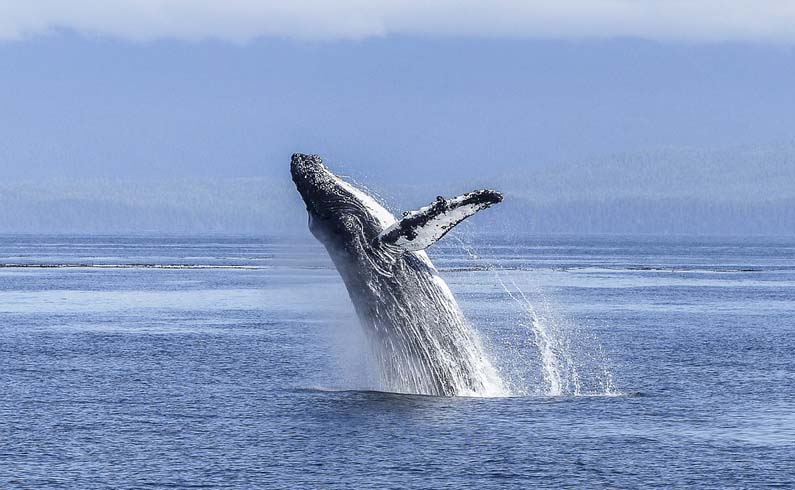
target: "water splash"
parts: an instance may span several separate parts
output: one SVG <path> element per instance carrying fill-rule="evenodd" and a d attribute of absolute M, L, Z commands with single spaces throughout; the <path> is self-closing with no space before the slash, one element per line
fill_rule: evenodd
<path fill-rule="evenodd" d="M 495 276 L 498 282 L 505 292 L 517 305 L 517 326 L 529 330 L 540 361 L 544 388 L 541 392 L 547 396 L 557 396 L 614 395 L 618 394 L 610 367 L 609 360 L 600 341 L 594 334 L 578 328 L 559 314 L 558 310 L 540 290 L 536 294 L 536 301 L 535 305 L 514 280 L 508 275 L 509 286 L 504 279 L 506 275 L 497 269 Z M 520 385 L 515 388 L 522 394 L 528 394 L 529 387 Z"/>
<path fill-rule="evenodd" d="M 487 355 L 476 330 L 465 319 L 445 282 L 435 274 L 430 284 L 419 280 L 410 282 L 418 285 L 418 290 L 408 289 L 399 291 L 399 294 L 412 296 L 413 300 L 403 302 L 391 296 L 378 303 L 384 307 L 371 312 L 363 321 L 371 324 L 365 330 L 370 333 L 371 349 L 379 367 L 380 379 L 379 390 L 403 393 L 484 397 L 505 396 L 509 394 Z M 394 288 L 384 287 L 377 281 L 370 284 L 372 293 L 379 297 L 396 294 Z M 411 268 L 402 272 L 409 275 L 415 272 Z M 423 308 L 411 308 L 419 304 Z"/>
<path fill-rule="evenodd" d="M 492 349 L 500 352 L 498 365 L 512 395 L 575 396 L 613 396 L 622 394 L 616 389 L 609 358 L 597 336 L 577 326 L 560 314 L 560 310 L 539 287 L 530 295 L 518 284 L 509 271 L 494 266 L 474 251 L 472 247 L 456 237 L 461 249 L 473 260 L 486 263 L 484 270 L 491 271 L 502 292 L 516 305 L 506 322 L 518 330 L 518 340 L 492 340 Z M 528 356 L 529 351 L 533 351 L 537 356 Z"/>

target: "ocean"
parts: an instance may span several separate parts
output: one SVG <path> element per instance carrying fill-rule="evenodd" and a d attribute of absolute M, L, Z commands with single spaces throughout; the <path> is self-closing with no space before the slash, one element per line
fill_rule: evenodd
<path fill-rule="evenodd" d="M 209 488 L 794 488 L 795 476 L 795 237 L 776 238 L 471 235 L 459 234 L 428 250 L 510 391 L 503 398 L 441 397 L 384 392 L 344 287 L 323 248 L 306 237 L 176 236 L 1 236 L 0 249 L 0 489 Z"/>

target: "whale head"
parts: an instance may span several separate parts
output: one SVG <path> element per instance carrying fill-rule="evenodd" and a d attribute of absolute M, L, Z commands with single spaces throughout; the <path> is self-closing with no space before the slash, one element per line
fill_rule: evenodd
<path fill-rule="evenodd" d="M 312 233 L 328 250 L 336 262 L 340 259 L 358 261 L 367 255 L 372 260 L 372 245 L 381 232 L 396 222 L 394 216 L 374 199 L 366 193 L 335 175 L 324 164 L 318 155 L 294 154 L 291 160 L 291 170 L 292 178 L 306 206 L 309 218 L 309 228 Z"/>

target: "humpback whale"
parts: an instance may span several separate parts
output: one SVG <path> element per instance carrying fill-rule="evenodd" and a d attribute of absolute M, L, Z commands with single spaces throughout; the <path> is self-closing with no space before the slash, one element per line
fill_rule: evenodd
<path fill-rule="evenodd" d="M 478 190 L 449 199 L 438 197 L 430 204 L 417 210 L 405 213 L 398 219 L 366 192 L 332 173 L 317 155 L 293 154 L 291 161 L 292 178 L 306 206 L 310 231 L 325 247 L 343 281 L 360 322 L 373 348 L 383 389 L 387 391 L 446 396 L 495 396 L 506 392 L 501 379 L 485 353 L 478 335 L 467 322 L 450 289 L 440 276 L 424 250 L 441 238 L 458 223 L 479 211 L 502 201 L 502 194 L 493 190 Z"/>

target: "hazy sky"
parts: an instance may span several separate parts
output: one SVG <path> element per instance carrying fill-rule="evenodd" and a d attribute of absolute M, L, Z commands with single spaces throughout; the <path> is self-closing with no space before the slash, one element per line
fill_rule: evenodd
<path fill-rule="evenodd" d="M 144 43 L 61 32 L 17 41 L 0 42 L 0 164 L 7 178 L 55 176 L 260 175 L 277 171 L 293 151 L 318 152 L 347 165 L 398 172 L 432 166 L 471 171 L 485 165 L 492 169 L 526 168 L 570 155 L 592 155 L 668 146 L 721 147 L 738 144 L 764 144 L 792 141 L 795 124 L 795 50 L 787 46 L 741 43 L 663 43 L 626 39 L 589 41 L 387 37 L 355 41 L 305 42 L 267 38 L 242 45 L 216 41 L 192 42 L 165 40 Z"/>
<path fill-rule="evenodd" d="M 61 28 L 137 40 L 148 40 L 165 37 L 191 40 L 213 38 L 242 42 L 261 36 L 276 36 L 297 39 L 327 40 L 332 39 L 361 39 L 373 36 L 397 35 L 510 37 L 515 38 L 577 38 L 631 36 L 658 40 L 719 41 L 762 41 L 787 43 L 795 41 L 795 2 L 788 0 L 502 0 L 495 1 L 469 0 L 308 0 L 273 1 L 253 0 L 121 0 L 99 2 L 92 0 L 48 0 L 24 1 L 2 0 L 0 6 L 0 37 L 18 39 Z"/>
<path fill-rule="evenodd" d="M 97 178 L 287 177 L 291 152 L 322 153 L 335 168 L 365 181 L 397 181 L 405 186 L 433 181 L 518 182 L 531 194 L 535 172 L 544 169 L 542 182 L 565 188 L 553 166 L 559 162 L 579 161 L 567 175 L 576 175 L 593 160 L 595 175 L 606 161 L 611 176 L 622 170 L 610 156 L 656 154 L 639 168 L 664 180 L 675 170 L 672 186 L 691 178 L 677 154 L 699 166 L 698 150 L 717 155 L 753 155 L 756 149 L 775 152 L 775 168 L 761 170 L 767 180 L 754 178 L 753 169 L 724 197 L 764 195 L 760 182 L 779 182 L 780 168 L 795 164 L 795 1 L 537 1 L 463 2 L 307 1 L 299 2 L 223 1 L 0 1 L 0 168 L 5 182 Z M 710 157 L 710 173 L 721 174 L 723 160 Z M 589 193 L 588 179 L 579 179 L 576 189 Z M 745 161 L 732 157 L 733 174 Z M 748 166 L 768 161 L 750 156 Z"/>

